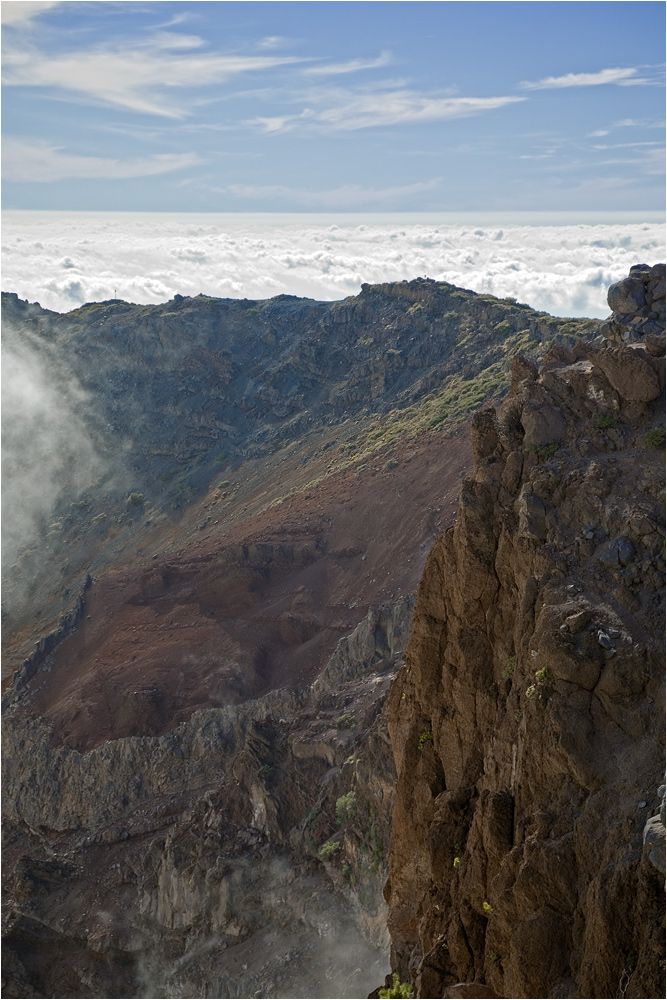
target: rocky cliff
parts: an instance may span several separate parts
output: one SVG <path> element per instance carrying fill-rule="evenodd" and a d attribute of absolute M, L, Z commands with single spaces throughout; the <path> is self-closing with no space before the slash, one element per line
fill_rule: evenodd
<path fill-rule="evenodd" d="M 664 266 L 644 267 L 610 291 L 610 306 L 626 309 L 626 296 L 635 294 L 651 325 L 642 336 L 618 334 L 619 346 L 551 350 L 540 369 L 518 356 L 512 363 L 510 394 L 498 411 L 484 408 L 472 420 L 474 471 L 464 480 L 456 523 L 438 539 L 426 562 L 404 666 L 392 688 L 387 712 L 398 776 L 387 888 L 393 969 L 423 997 L 664 997 L 664 829 L 658 813 L 664 775 L 664 333 L 656 335 L 654 311 L 646 308 L 646 288 L 657 290 L 664 318 Z"/>

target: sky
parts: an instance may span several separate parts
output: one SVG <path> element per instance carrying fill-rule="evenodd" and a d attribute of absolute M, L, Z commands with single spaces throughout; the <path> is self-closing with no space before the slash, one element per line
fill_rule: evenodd
<path fill-rule="evenodd" d="M 161 2 L 27 2 L 4 0 L 2 7 L 3 85 L 2 146 L 3 208 L 23 210 L 193 212 L 390 212 L 543 211 L 654 212 L 664 210 L 664 69 L 665 5 L 661 2 Z"/>

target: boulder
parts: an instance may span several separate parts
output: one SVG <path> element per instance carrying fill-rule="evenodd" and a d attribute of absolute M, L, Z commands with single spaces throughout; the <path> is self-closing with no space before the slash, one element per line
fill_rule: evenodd
<path fill-rule="evenodd" d="M 538 368 L 529 360 L 521 355 L 516 355 L 512 358 L 510 373 L 511 380 L 510 391 L 510 395 L 516 394 L 521 383 L 526 379 L 533 381 L 537 380 L 538 376 Z"/>
<path fill-rule="evenodd" d="M 476 412 L 473 417 L 471 431 L 471 441 L 474 458 L 478 460 L 491 457 L 496 451 L 499 445 L 498 424 L 496 413 L 494 409 L 490 408 Z"/>
<path fill-rule="evenodd" d="M 561 413 L 556 407 L 548 404 L 541 405 L 530 402 L 524 406 L 521 416 L 521 423 L 524 429 L 524 447 L 528 449 L 539 449 L 562 440 L 565 430 L 565 422 Z"/>
<path fill-rule="evenodd" d="M 612 349 L 594 352 L 590 354 L 591 361 L 603 371 L 611 385 L 624 400 L 647 402 L 657 398 L 661 391 L 659 378 L 649 362 L 649 356 L 642 351 L 624 345 L 620 345 Z"/>
<path fill-rule="evenodd" d="M 645 305 L 645 286 L 643 280 L 638 277 L 629 277 L 611 285 L 608 291 L 607 299 L 609 306 L 613 312 L 634 314 Z"/>

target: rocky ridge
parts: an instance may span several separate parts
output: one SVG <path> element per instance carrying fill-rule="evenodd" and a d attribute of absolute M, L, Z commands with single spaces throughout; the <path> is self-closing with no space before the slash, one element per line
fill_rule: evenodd
<path fill-rule="evenodd" d="M 70 610 L 71 594 L 80 592 L 88 574 L 98 577 L 109 567 L 136 561 L 137 550 L 175 551 L 195 529 L 209 536 L 242 522 L 337 472 L 391 459 L 400 442 L 432 428 L 454 427 L 485 399 L 503 391 L 509 358 L 520 349 L 541 355 L 551 342 L 571 343 L 598 330 L 596 321 L 555 319 L 521 304 L 469 292 L 439 281 L 421 280 L 363 287 L 362 292 L 341 302 L 317 302 L 285 295 L 261 302 L 178 296 L 161 306 L 142 306 L 116 300 L 86 305 L 67 314 L 57 314 L 3 292 L 2 299 L 5 350 L 29 351 L 29 370 L 41 370 L 47 386 L 71 385 L 65 436 L 74 428 L 95 459 L 88 482 L 68 481 L 76 461 L 65 462 L 51 473 L 63 484 L 52 509 L 41 516 L 37 538 L 28 538 L 4 560 L 3 604 L 12 668 L 28 655 L 25 632 L 33 643 L 53 629 L 60 616 Z M 22 476 L 34 450 L 34 441 L 11 448 L 7 421 L 6 480 Z M 40 488 L 52 454 L 47 447 L 31 473 Z M 39 429 L 39 438 L 47 438 L 50 420 Z"/>
<path fill-rule="evenodd" d="M 660 337 L 647 329 L 643 338 L 606 348 L 582 345 L 548 352 L 540 370 L 522 358 L 514 358 L 510 394 L 499 410 L 483 409 L 473 419 L 474 472 L 464 481 L 456 524 L 441 536 L 426 562 L 406 658 L 389 697 L 388 717 L 398 776 L 387 894 L 393 970 L 415 986 L 415 996 L 584 997 L 660 997 L 664 995 L 664 861 L 659 816 L 664 770 L 664 324 Z M 664 266 L 630 275 L 631 288 L 661 289 L 664 317 Z"/>

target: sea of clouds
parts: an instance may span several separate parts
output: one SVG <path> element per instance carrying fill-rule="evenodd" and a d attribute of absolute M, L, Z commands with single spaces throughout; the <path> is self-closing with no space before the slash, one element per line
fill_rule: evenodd
<path fill-rule="evenodd" d="M 510 296 L 553 315 L 603 317 L 609 314 L 605 296 L 608 285 L 626 275 L 632 263 L 664 260 L 665 226 L 658 222 L 530 224 L 525 221 L 477 225 L 456 220 L 394 220 L 345 217 L 96 213 L 13 212 L 3 212 L 2 289 L 63 313 L 87 302 L 116 298 L 144 304 L 168 301 L 175 294 L 261 299 L 284 293 L 332 301 L 358 292 L 362 282 L 376 283 L 425 276 L 501 297 Z"/>

